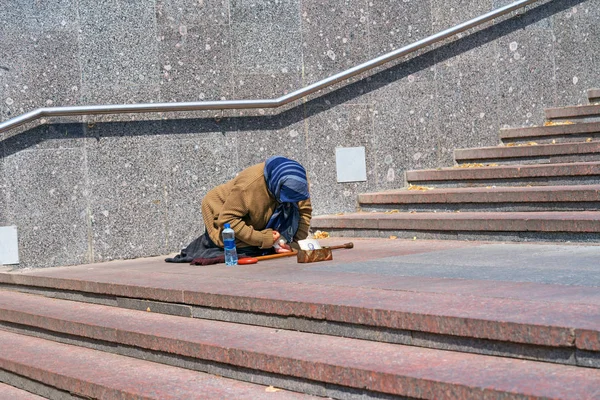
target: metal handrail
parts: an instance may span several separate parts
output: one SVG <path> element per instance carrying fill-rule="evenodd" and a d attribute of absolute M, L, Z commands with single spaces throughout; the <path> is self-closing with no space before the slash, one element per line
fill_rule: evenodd
<path fill-rule="evenodd" d="M 520 0 L 470 20 L 411 44 L 378 57 L 283 96 L 273 99 L 208 101 L 194 102 L 133 104 L 107 105 L 75 106 L 62 107 L 40 108 L 0 123 L 0 133 L 42 117 L 59 116 L 132 113 L 161 112 L 181 111 L 267 108 L 276 108 L 311 94 L 339 82 L 398 58 L 409 54 L 427 46 L 434 44 L 449 37 L 541 0 Z"/>

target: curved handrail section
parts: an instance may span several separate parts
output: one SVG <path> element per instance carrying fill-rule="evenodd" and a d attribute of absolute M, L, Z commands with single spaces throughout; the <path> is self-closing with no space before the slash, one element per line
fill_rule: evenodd
<path fill-rule="evenodd" d="M 0 123 L 0 133 L 4 132 L 42 117 L 108 114 L 162 112 L 208 110 L 276 108 L 297 100 L 339 82 L 350 78 L 381 65 L 441 41 L 447 38 L 539 1 L 541 0 L 520 0 L 490 12 L 393 51 L 314 83 L 303 88 L 274 99 L 240 100 L 207 101 L 193 102 L 159 103 L 108 105 L 74 106 L 43 108 L 37 109 Z"/>

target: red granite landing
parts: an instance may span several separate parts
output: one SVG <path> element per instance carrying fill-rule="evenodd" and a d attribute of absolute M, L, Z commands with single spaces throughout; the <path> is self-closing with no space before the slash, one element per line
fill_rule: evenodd
<path fill-rule="evenodd" d="M 202 267 L 164 263 L 161 258 L 131 260 L 91 265 L 0 273 L 0 282 L 186 304 L 222 309 L 286 316 L 294 316 L 372 326 L 550 346 L 575 347 L 595 351 L 600 350 L 600 290 L 596 287 L 588 287 L 520 282 L 431 278 L 355 272 L 341 272 L 334 267 L 351 263 L 370 262 L 397 256 L 426 254 L 438 250 L 477 248 L 483 243 L 447 241 L 407 241 L 376 239 L 356 239 L 354 250 L 334 250 L 334 260 L 326 263 L 297 264 L 295 259 L 277 259 L 243 267 L 231 268 L 220 265 Z M 329 243 L 344 243 L 345 239 L 332 239 Z"/>
<path fill-rule="evenodd" d="M 600 370 L 537 362 L 437 350 L 221 322 L 171 316 L 91 304 L 86 304 L 16 293 L 5 294 L 1 296 L 8 304 L 0 315 L 7 320 L 18 320 L 20 324 L 68 334 L 195 358 L 286 376 L 394 395 L 438 399 L 477 398 L 498 399 L 547 398 L 576 399 L 595 398 L 600 387 Z M 99 389 L 115 391 L 124 386 L 130 391 L 146 392 L 151 398 L 195 398 L 201 398 L 201 390 L 224 388 L 222 383 L 202 383 L 188 371 L 158 371 L 159 366 L 137 360 L 123 360 L 116 356 L 97 358 L 96 352 L 55 344 L 40 345 L 39 339 L 25 338 L 8 333 L 0 333 L 0 368 L 11 368 L 16 373 L 38 380 L 46 379 L 41 371 L 51 370 L 52 386 L 78 388 L 90 397 L 99 398 Z"/>

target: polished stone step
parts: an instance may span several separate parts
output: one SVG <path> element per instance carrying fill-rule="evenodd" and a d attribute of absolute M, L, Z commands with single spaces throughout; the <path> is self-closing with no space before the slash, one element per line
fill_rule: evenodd
<path fill-rule="evenodd" d="M 350 229 L 394 231 L 434 231 L 471 232 L 475 231 L 494 232 L 536 232 L 543 233 L 548 232 L 596 234 L 600 233 L 600 212 L 594 211 L 573 211 L 569 212 L 477 212 L 408 213 L 364 212 L 337 215 L 323 215 L 314 218 L 314 229 L 327 229 L 346 230 Z"/>
<path fill-rule="evenodd" d="M 370 340 L 495 355 L 547 360 L 552 362 L 600 367 L 600 357 L 596 361 L 581 352 L 591 351 L 594 347 L 577 348 L 570 331 L 583 332 L 589 324 L 581 314 L 571 315 L 577 304 L 586 304 L 594 310 L 600 306 L 599 293 L 595 288 L 528 284 L 522 284 L 461 280 L 459 285 L 455 280 L 440 281 L 435 279 L 347 274 L 337 271 L 360 260 L 369 264 L 369 260 L 397 255 L 391 247 L 395 243 L 358 240 L 354 250 L 335 254 L 337 261 L 327 263 L 334 271 L 330 273 L 289 270 L 296 260 L 288 260 L 253 269 L 237 271 L 234 278 L 223 280 L 220 266 L 202 268 L 203 280 L 196 278 L 196 267 L 176 265 L 179 273 L 167 278 L 164 274 L 166 267 L 162 260 L 144 260 L 148 265 L 136 267 L 134 271 L 123 273 L 115 263 L 97 264 L 86 279 L 72 277 L 80 271 L 42 271 L 31 274 L 5 274 L 3 280 L 14 277 L 13 283 L 4 287 L 12 290 L 58 298 L 163 314 L 215 320 Z M 15 308 L 15 304 L 37 301 L 29 309 L 36 310 L 44 304 L 40 298 L 21 296 L 5 291 L 0 294 L 6 324 L 15 323 L 11 313 L 24 310 Z M 428 244 L 418 244 L 434 251 L 474 245 L 469 243 L 439 241 Z M 523 314 L 519 309 L 536 309 L 537 315 Z M 543 321 L 562 321 L 556 327 Z M 510 332 L 501 328 L 507 323 L 512 325 Z M 546 340 L 547 335 L 565 340 Z M 48 280 L 47 275 L 54 275 L 56 279 Z M 472 303 L 481 305 L 472 309 Z"/>
<path fill-rule="evenodd" d="M 30 392 L 6 384 L 0 383 L 0 399 L 13 400 L 42 400 L 46 397 L 41 397 Z M 0 370 L 0 376 L 4 375 Z"/>
<path fill-rule="evenodd" d="M 0 367 L 6 374 L 6 379 L 44 393 L 55 388 L 50 398 L 99 399 L 155 399 L 160 400 L 175 399 L 308 399 L 312 396 L 280 390 L 274 393 L 266 386 L 233 380 L 204 373 L 110 353 L 0 330 Z"/>
<path fill-rule="evenodd" d="M 600 89 L 596 88 L 597 89 L 589 89 L 588 92 L 588 98 L 591 103 L 597 102 L 600 101 Z"/>
<path fill-rule="evenodd" d="M 503 187 L 444 188 L 436 188 L 429 190 L 418 190 L 402 189 L 359 194 L 358 199 L 362 211 L 387 211 L 391 210 L 406 211 L 540 211 L 567 211 L 600 210 L 600 185 L 570 185 L 566 186 Z M 420 189 L 431 189 L 426 186 Z"/>
<path fill-rule="evenodd" d="M 401 396 L 435 399 L 442 398 L 450 391 L 458 398 L 475 398 L 485 395 L 490 399 L 535 398 L 586 398 L 594 394 L 600 384 L 600 370 L 524 360 L 520 360 L 313 334 L 245 325 L 178 317 L 54 299 L 50 300 L 24 294 L 4 293 L 2 318 L 13 323 L 4 329 L 22 330 L 57 341 L 67 341 L 89 347 L 98 347 L 107 352 L 122 352 L 133 357 L 154 359 L 166 363 L 185 362 L 186 368 L 206 369 L 218 374 L 313 394 L 337 398 Z M 192 371 L 173 372 L 152 370 L 161 367 L 147 361 L 124 359 L 125 367 L 114 360 L 119 355 L 105 355 L 93 350 L 49 342 L 41 345 L 40 339 L 0 332 L 0 367 L 33 380 L 42 380 L 46 369 L 56 368 L 55 375 L 68 376 L 78 374 L 90 380 L 99 375 L 108 383 L 130 382 L 130 386 L 147 390 L 153 381 L 160 398 L 182 382 L 197 382 L 189 376 L 178 377 Z M 578 330 L 567 329 L 560 324 L 538 336 L 534 331 L 524 331 L 526 337 L 535 340 L 574 344 Z M 514 325 L 501 320 L 503 329 L 481 329 L 480 334 L 511 333 Z M 585 307 L 571 307 L 580 319 L 587 312 L 592 324 L 597 314 Z M 592 336 L 582 329 L 583 346 L 597 346 Z M 469 324 L 458 322 L 444 327 L 457 329 L 456 335 Z M 158 376 L 167 376 L 171 385 L 166 385 Z M 65 387 L 75 387 L 76 381 L 65 382 Z M 465 375 L 465 365 L 473 372 Z M 91 397 L 97 386 L 92 384 Z M 143 362 L 146 367 L 138 367 L 138 362 Z M 111 361 L 99 361 L 100 356 Z M 137 379 L 137 384 L 131 384 L 131 379 Z"/>
<path fill-rule="evenodd" d="M 546 126 L 523 127 L 515 128 L 504 128 L 500 130 L 500 138 L 505 144 L 516 143 L 521 143 L 526 144 L 527 142 L 546 143 L 550 143 L 554 141 L 558 143 L 567 142 L 585 142 L 589 140 L 597 141 L 600 140 L 600 122 L 588 122 L 586 123 L 576 123 Z"/>
<path fill-rule="evenodd" d="M 577 162 L 600 161 L 600 141 L 593 142 L 574 143 L 549 144 L 516 146 L 502 146 L 464 149 L 457 149 L 454 153 L 456 162 L 460 164 L 469 163 L 482 163 L 486 164 L 493 163 L 501 164 L 514 163 L 528 164 L 535 163 L 554 163 Z"/>
<path fill-rule="evenodd" d="M 464 168 L 457 167 L 426 170 L 415 170 L 406 172 L 406 179 L 409 184 L 441 187 L 457 187 L 518 186 L 535 185 L 550 186 L 580 184 L 600 184 L 600 162 L 580 162 L 576 163 L 544 164 L 538 165 L 507 165 Z"/>
<path fill-rule="evenodd" d="M 596 118 L 600 117 L 600 104 L 592 104 L 588 105 L 582 105 L 561 107 L 551 108 L 545 109 L 545 113 L 546 119 L 550 120 L 555 119 L 567 119 L 571 118 L 575 119 L 590 118 Z"/>

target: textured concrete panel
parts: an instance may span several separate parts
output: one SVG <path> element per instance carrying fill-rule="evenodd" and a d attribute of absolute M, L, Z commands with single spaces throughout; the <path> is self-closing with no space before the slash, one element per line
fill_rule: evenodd
<path fill-rule="evenodd" d="M 286 0 L 282 1 L 264 0 L 230 0 L 230 14 L 232 23 L 275 23 L 285 25 L 289 27 L 297 27 L 300 23 L 300 0 Z"/>
<path fill-rule="evenodd" d="M 160 85 L 161 99 L 168 102 L 183 101 L 192 101 L 232 99 L 232 78 L 231 43 L 229 30 L 222 26 L 200 25 L 198 26 L 190 26 L 184 31 L 167 27 L 162 29 L 159 46 L 159 55 L 161 79 Z"/>
<path fill-rule="evenodd" d="M 343 105 L 328 110 L 324 104 L 320 105 L 315 103 L 309 106 L 307 110 L 311 116 L 307 123 L 307 147 L 310 151 L 311 157 L 306 165 L 311 186 L 311 199 L 313 206 L 325 213 L 331 213 L 356 209 L 357 199 L 354 193 L 366 191 L 374 187 L 374 173 L 375 156 L 372 152 L 366 151 L 367 178 L 366 182 L 337 183 L 335 156 L 337 147 L 355 147 L 364 146 L 368 148 L 373 139 L 371 114 L 367 105 Z"/>
<path fill-rule="evenodd" d="M 597 68 L 592 67 L 600 63 L 600 12 L 600 3 L 596 1 L 588 1 L 570 8 L 557 14 L 552 18 L 555 38 L 554 47 L 556 70 L 556 81 L 558 96 L 560 105 L 587 104 L 586 90 L 590 88 L 597 86 L 599 81 Z"/>
<path fill-rule="evenodd" d="M 279 155 L 296 160 L 308 169 L 308 160 L 305 124 L 303 120 L 304 113 L 302 107 L 297 107 L 282 113 L 271 116 L 239 118 L 238 132 L 236 136 L 238 157 L 238 166 L 240 170 L 247 167 L 264 161 L 271 156 Z"/>
<path fill-rule="evenodd" d="M 57 124 L 39 125 L 31 129 L 25 130 L 21 132 L 12 134 L 9 132 L 6 139 L 2 141 L 6 155 L 9 156 L 24 150 L 55 149 L 79 149 L 83 148 L 84 128 L 82 124 L 70 123 L 64 124 Z"/>
<path fill-rule="evenodd" d="M 158 25 L 164 27 L 175 27 L 183 31 L 187 28 L 197 25 L 225 25 L 229 24 L 229 0 L 207 0 L 203 1 L 193 0 L 156 0 L 156 17 Z"/>
<path fill-rule="evenodd" d="M 243 74 L 237 73 L 234 77 L 235 99 L 267 99 L 276 98 L 302 88 L 302 72 L 294 71 L 292 72 L 278 72 L 270 74 Z M 271 114 L 283 112 L 281 108 L 275 109 L 265 109 L 264 111 Z M 249 113 L 245 110 L 236 110 L 238 114 Z M 295 101 L 290 107 L 298 104 Z M 284 68 L 283 71 L 289 71 Z"/>
<path fill-rule="evenodd" d="M 155 34 L 149 34 L 148 29 L 155 26 L 155 13 L 154 4 L 150 2 L 140 2 L 81 0 L 79 4 L 80 32 L 80 47 L 82 92 L 85 102 L 94 103 L 118 103 L 132 100 L 149 102 L 156 101 L 155 89 L 158 84 L 157 43 Z M 137 87 L 135 91 L 138 95 L 133 98 L 128 94 L 130 85 Z M 109 91 L 100 91 L 103 86 L 111 87 Z"/>
<path fill-rule="evenodd" d="M 426 66 L 410 62 L 390 77 L 389 83 L 372 93 L 375 100 L 373 122 L 373 159 L 376 164 L 374 169 L 368 166 L 368 170 L 376 171 L 376 183 L 378 188 L 395 188 L 404 186 L 404 171 L 409 169 L 437 165 L 441 135 L 439 136 L 435 112 L 436 102 L 434 96 L 435 90 L 434 73 Z"/>
<path fill-rule="evenodd" d="M 494 7 L 494 0 L 481 0 L 474 2 L 467 2 L 460 0 L 430 0 L 432 17 L 432 33 L 434 33 L 447 29 L 493 10 L 499 6 Z M 503 0 L 505 5 L 509 3 Z"/>
<path fill-rule="evenodd" d="M 80 77 L 79 70 L 77 38 L 75 34 L 68 32 L 53 31 L 45 32 L 24 32 L 20 30 L 10 30 L 5 26 L 0 28 L 0 36 L 4 38 L 0 42 L 0 66 L 2 70 L 2 79 L 4 83 L 2 93 L 2 120 L 7 119 L 40 107 L 48 107 L 65 105 L 73 105 L 78 102 Z"/>
<path fill-rule="evenodd" d="M 9 190 L 8 203 L 10 222 L 18 227 L 21 267 L 45 267 L 57 265 L 70 265 L 88 262 L 87 227 L 87 197 L 85 179 L 85 157 L 82 150 L 52 150 L 22 151 L 5 159 L 7 186 Z"/>
<path fill-rule="evenodd" d="M 2 142 L 0 140 L 0 226 L 4 226 L 8 225 L 8 206 L 7 208 L 8 195 L 7 186 L 5 176 L 5 166 L 4 168 L 5 160 L 5 156 L 3 150 Z"/>
<path fill-rule="evenodd" d="M 368 8 L 366 0 L 350 0 L 343 2 L 335 0 L 304 0 L 302 4 L 302 40 L 305 80 L 305 84 L 310 84 L 356 65 L 369 59 L 368 26 Z"/>
<path fill-rule="evenodd" d="M 495 100 L 497 93 L 497 71 L 496 56 L 497 48 L 495 42 L 488 42 L 485 35 L 461 39 L 458 43 L 446 46 L 436 53 L 436 62 L 435 71 L 437 86 L 436 105 L 439 125 L 440 135 L 437 139 L 440 144 L 440 165 L 451 166 L 453 162 L 453 152 L 455 148 L 490 146 L 498 144 L 498 107 Z"/>
<path fill-rule="evenodd" d="M 515 126 L 538 125 L 544 121 L 544 116 L 540 109 L 556 102 L 556 82 L 554 76 L 554 65 L 552 33 L 547 19 L 531 24 L 526 20 L 532 16 L 527 14 L 521 18 L 508 21 L 510 32 L 497 41 L 498 55 L 498 109 L 501 126 Z"/>
<path fill-rule="evenodd" d="M 426 37 L 432 33 L 431 9 L 426 2 L 369 2 L 369 39 L 370 57 L 376 57 L 402 47 L 417 41 Z"/>
<path fill-rule="evenodd" d="M 161 143 L 163 162 L 166 170 L 165 181 L 166 208 L 167 251 L 176 253 L 187 245 L 205 231 L 201 212 L 201 203 L 206 193 L 214 187 L 232 179 L 239 170 L 238 165 L 236 142 L 230 135 L 224 135 L 220 133 L 207 133 L 194 139 L 184 140 L 166 140 Z"/>
<path fill-rule="evenodd" d="M 77 27 L 77 0 L 56 0 L 51 2 L 39 1 L 34 1 L 6 0 L 1 2 L 0 7 L 0 21 L 2 24 L 30 32 L 59 31 L 74 31 Z"/>
<path fill-rule="evenodd" d="M 261 74 L 296 72 L 301 70 L 302 58 L 301 33 L 298 27 L 272 23 L 237 23 L 231 26 L 234 46 L 233 51 L 233 62 L 236 74 L 256 73 Z"/>
<path fill-rule="evenodd" d="M 94 260 L 99 261 L 120 258 L 126 259 L 140 256 L 144 254 L 162 254 L 166 253 L 165 240 L 166 216 L 165 193 L 165 167 L 162 161 L 162 151 L 160 146 L 149 145 L 141 141 L 115 139 L 98 141 L 94 139 L 88 139 L 89 188 L 90 192 Z"/>

